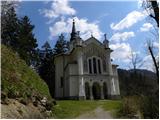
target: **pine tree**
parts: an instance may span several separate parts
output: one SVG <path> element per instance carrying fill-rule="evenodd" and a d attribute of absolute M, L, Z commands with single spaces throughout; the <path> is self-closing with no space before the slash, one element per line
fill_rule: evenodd
<path fill-rule="evenodd" d="M 8 46 L 10 46 L 14 49 L 17 48 L 17 41 L 18 25 L 18 19 L 15 11 L 14 4 L 15 3 L 4 1 L 2 1 L 2 5 L 1 16 L 2 20 L 1 25 L 1 37 L 2 43 Z"/>
<path fill-rule="evenodd" d="M 41 47 L 48 50 L 49 49 L 51 49 L 50 45 L 47 40 L 44 45 Z"/>
<path fill-rule="evenodd" d="M 34 25 L 31 25 L 29 18 L 26 16 L 25 16 L 20 20 L 19 21 L 19 27 L 18 38 L 17 42 L 18 46 L 16 50 L 17 50 L 21 58 L 25 60 L 28 65 L 30 65 L 36 60 L 37 56 L 37 52 L 35 48 L 38 46 L 36 42 L 38 41 L 34 38 L 33 29 L 34 29 Z"/>
<path fill-rule="evenodd" d="M 56 54 L 58 54 L 66 52 L 68 49 L 67 41 L 65 40 L 63 35 L 62 33 L 59 37 L 59 38 L 56 43 L 55 45 L 54 52 Z"/>
<path fill-rule="evenodd" d="M 54 69 L 55 71 L 54 64 L 54 55 L 52 51 L 51 52 L 51 48 L 48 42 L 47 42 L 41 47 L 46 49 L 43 51 L 43 54 L 46 54 L 40 57 L 42 58 L 40 58 L 41 62 L 39 68 L 39 74 L 41 77 L 47 84 L 48 85 L 51 96 L 54 97 L 54 85 L 55 81 L 54 83 L 55 79 L 54 80 L 55 76 L 55 72 Z"/>

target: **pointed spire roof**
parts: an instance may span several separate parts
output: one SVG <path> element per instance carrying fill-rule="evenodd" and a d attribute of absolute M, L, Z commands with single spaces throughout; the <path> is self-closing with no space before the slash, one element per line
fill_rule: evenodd
<path fill-rule="evenodd" d="M 73 23 L 71 35 L 70 41 L 72 41 L 76 39 L 77 35 L 75 25 L 75 20 L 73 18 Z"/>

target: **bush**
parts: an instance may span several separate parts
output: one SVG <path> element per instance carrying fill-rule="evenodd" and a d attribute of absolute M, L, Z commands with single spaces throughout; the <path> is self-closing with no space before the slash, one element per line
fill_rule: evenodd
<path fill-rule="evenodd" d="M 124 98 L 123 97 L 122 104 L 122 105 L 118 112 L 118 116 L 121 117 L 134 118 L 137 117 L 135 118 L 140 117 L 142 116 L 140 115 L 139 114 L 140 110 L 140 106 L 141 102 L 139 97 L 137 96 L 129 96 Z"/>
<path fill-rule="evenodd" d="M 122 104 L 123 102 L 123 104 L 118 112 L 118 116 L 120 117 L 135 118 L 142 118 L 149 119 L 147 118 L 154 119 L 159 118 L 159 103 L 158 98 L 154 95 L 150 95 L 152 96 L 132 96 L 123 98 Z"/>
<path fill-rule="evenodd" d="M 51 110 L 54 104 L 53 101 L 47 101 L 46 104 L 45 108 L 46 106 L 46 110 L 49 110 L 47 111 Z"/>
<path fill-rule="evenodd" d="M 157 98 L 153 95 L 151 96 L 144 96 L 142 99 L 143 101 L 141 105 L 141 110 L 143 114 L 143 117 L 146 119 L 155 119 L 159 118 L 159 103 L 158 98 Z"/>

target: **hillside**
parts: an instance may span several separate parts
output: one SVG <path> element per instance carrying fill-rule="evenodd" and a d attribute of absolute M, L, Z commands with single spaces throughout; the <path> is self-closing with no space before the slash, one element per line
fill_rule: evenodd
<path fill-rule="evenodd" d="M 154 72 L 146 70 L 141 69 L 137 69 L 136 71 L 136 75 L 134 74 L 134 70 L 128 70 L 118 69 L 119 81 L 121 96 L 125 96 L 130 95 L 137 94 L 137 93 L 145 95 L 150 94 L 151 94 L 158 89 L 158 87 L 156 75 Z"/>
<path fill-rule="evenodd" d="M 27 66 L 24 61 L 20 59 L 18 55 L 16 54 L 10 49 L 3 45 L 1 45 L 1 57 L 2 55 L 1 64 L 1 95 L 2 113 L 2 117 L 6 117 L 9 118 L 11 117 L 13 113 L 12 112 L 6 116 L 7 115 L 4 114 L 8 112 L 4 111 L 5 109 L 8 110 L 12 109 L 13 105 L 10 109 L 8 106 L 13 103 L 21 104 L 25 107 L 31 103 L 32 105 L 32 109 L 38 107 L 40 107 L 44 109 L 44 111 L 47 110 L 47 107 L 52 104 L 51 101 L 52 100 L 47 86 L 45 82 L 40 78 L 36 72 Z M 25 118 L 23 115 L 23 110 L 21 110 L 21 116 L 19 117 L 16 118 Z M 42 118 L 45 116 L 41 115 L 41 117 L 39 116 L 38 118 Z M 26 118 L 28 118 L 31 116 L 27 115 Z M 21 106 L 22 108 L 22 105 L 18 105 Z M 30 109 L 26 108 L 29 110 L 31 110 Z M 49 103 L 50 101 L 50 105 Z"/>

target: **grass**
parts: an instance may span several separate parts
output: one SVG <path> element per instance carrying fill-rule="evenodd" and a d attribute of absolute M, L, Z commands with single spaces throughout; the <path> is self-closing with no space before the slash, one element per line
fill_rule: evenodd
<path fill-rule="evenodd" d="M 119 109 L 121 106 L 122 102 L 119 100 L 105 100 L 107 101 L 102 101 L 101 104 L 102 104 L 102 108 L 107 111 L 108 110 Z"/>
<path fill-rule="evenodd" d="M 54 113 L 54 117 L 57 118 L 63 119 L 66 118 L 68 119 L 75 118 L 81 114 L 85 113 L 89 111 L 91 111 L 98 107 L 98 106 L 102 106 L 103 109 L 107 111 L 108 110 L 118 109 L 119 105 L 120 107 L 121 101 L 115 100 L 107 100 L 101 101 L 103 100 L 97 101 L 92 101 L 88 100 L 84 101 L 68 100 L 63 100 L 61 101 L 57 101 L 58 106 L 57 104 L 53 109 Z"/>
<path fill-rule="evenodd" d="M 45 82 L 41 79 L 37 73 L 26 65 L 25 61 L 24 61 L 16 54 L 15 54 L 13 50 L 3 45 L 1 45 L 1 53 L 2 57 L 1 62 L 1 90 L 7 94 L 8 95 L 10 95 L 7 97 L 23 97 L 30 96 L 33 94 L 37 94 L 42 96 L 46 96 L 47 98 L 51 98 L 48 88 Z"/>

